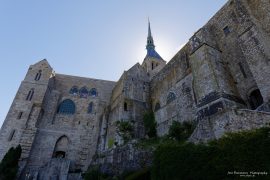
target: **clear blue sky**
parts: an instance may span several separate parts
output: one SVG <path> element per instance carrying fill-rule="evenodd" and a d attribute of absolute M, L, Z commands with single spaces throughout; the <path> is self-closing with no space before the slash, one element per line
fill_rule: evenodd
<path fill-rule="evenodd" d="M 24 77 L 29 65 L 33 64 L 40 60 L 46 58 L 57 73 L 67 74 L 115 81 L 119 79 L 123 71 L 128 69 L 137 62 L 141 63 L 146 53 L 145 49 L 147 32 L 147 18 L 150 18 L 153 37 L 156 47 L 157 52 L 166 60 L 170 60 L 173 56 L 188 39 L 201 27 L 225 4 L 226 0 L 171 0 L 167 1 L 163 0 L 113 0 L 109 1 L 95 0 L 80 0 L 76 1 L 72 0 L 48 0 L 44 1 L 30 0 L 18 1 L 0 0 L 0 59 L 1 63 L 0 80 L 1 85 L 0 92 L 0 127 L 4 120 L 19 86 Z"/>

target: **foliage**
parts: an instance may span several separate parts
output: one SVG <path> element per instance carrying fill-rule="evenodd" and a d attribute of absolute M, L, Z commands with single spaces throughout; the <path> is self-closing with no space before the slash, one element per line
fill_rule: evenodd
<path fill-rule="evenodd" d="M 218 140 L 213 141 L 207 144 L 177 143 L 172 143 L 170 142 L 164 143 L 158 147 L 154 154 L 154 160 L 151 175 L 153 179 L 209 179 L 239 179 L 240 175 L 234 175 L 227 172 L 248 172 L 253 171 L 258 172 L 270 172 L 270 138 L 269 136 L 270 128 L 262 128 L 255 130 L 228 134 L 224 137 Z M 269 173 L 267 176 L 259 175 L 255 176 L 256 178 L 263 179 L 269 179 Z"/>
<path fill-rule="evenodd" d="M 95 161 L 99 158 L 103 158 L 107 156 L 106 155 L 102 153 L 97 153 L 97 152 L 92 156 L 92 160 Z"/>
<path fill-rule="evenodd" d="M 164 137 L 155 137 L 147 139 L 142 139 L 135 145 L 138 147 L 144 149 L 154 150 L 160 145 L 166 143 L 175 143 L 175 140 L 173 140 L 167 136 L 162 136 Z"/>
<path fill-rule="evenodd" d="M 144 168 L 144 169 L 137 171 L 129 175 L 124 178 L 126 180 L 147 180 L 151 179 L 151 176 L 149 168 Z"/>
<path fill-rule="evenodd" d="M 12 180 L 16 178 L 16 176 L 18 169 L 18 162 L 21 155 L 21 152 L 22 150 L 20 145 L 19 145 L 15 148 L 11 147 L 5 155 L 0 164 L 0 179 L 3 180 Z"/>
<path fill-rule="evenodd" d="M 87 171 L 85 172 L 83 176 L 84 180 L 110 180 L 113 178 L 111 178 L 107 175 L 103 173 L 99 170 L 99 166 L 89 166 Z"/>
<path fill-rule="evenodd" d="M 171 126 L 170 125 L 168 136 L 178 141 L 184 141 L 188 139 L 192 133 L 194 131 L 195 127 L 194 123 L 188 122 L 186 121 L 182 123 L 175 121 L 174 120 Z"/>
<path fill-rule="evenodd" d="M 144 125 L 146 134 L 151 138 L 152 137 L 156 137 L 157 133 L 156 135 L 157 131 L 156 133 L 157 122 L 156 124 L 154 113 L 151 111 L 152 112 L 145 113 L 143 117 Z"/>
<path fill-rule="evenodd" d="M 108 148 L 112 148 L 114 144 L 114 139 L 110 138 L 108 141 Z"/>
<path fill-rule="evenodd" d="M 118 134 L 123 138 L 124 142 L 125 143 L 131 139 L 132 139 L 133 135 L 133 129 L 134 129 L 132 124 L 128 121 L 117 121 L 116 123 L 118 130 Z"/>
<path fill-rule="evenodd" d="M 155 137 L 147 139 L 142 139 L 139 141 L 138 142 L 136 145 L 136 146 L 144 149 L 153 148 L 157 147 L 160 143 L 161 142 L 161 138 L 159 137 Z"/>

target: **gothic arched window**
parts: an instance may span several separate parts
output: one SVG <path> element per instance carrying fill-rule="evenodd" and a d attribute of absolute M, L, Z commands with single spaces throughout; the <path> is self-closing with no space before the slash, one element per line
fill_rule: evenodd
<path fill-rule="evenodd" d="M 78 93 L 78 87 L 77 86 L 73 86 L 70 90 L 69 93 L 73 95 L 77 95 Z"/>
<path fill-rule="evenodd" d="M 59 104 L 58 113 L 63 114 L 74 114 L 75 112 L 75 104 L 72 100 L 68 99 L 67 99 L 63 101 L 62 101 L 60 105 Z"/>
<path fill-rule="evenodd" d="M 158 101 L 155 105 L 155 109 L 153 110 L 158 111 L 160 108 L 160 103 Z"/>
<path fill-rule="evenodd" d="M 167 97 L 167 104 L 168 104 L 176 99 L 176 97 L 175 93 L 171 92 L 170 92 Z"/>
<path fill-rule="evenodd" d="M 35 79 L 36 81 L 40 80 L 42 70 L 38 70 L 40 71 L 36 74 Z"/>
<path fill-rule="evenodd" d="M 28 93 L 27 98 L 26 96 L 26 100 L 31 101 L 34 93 L 34 89 L 32 88 Z"/>
<path fill-rule="evenodd" d="M 90 102 L 88 108 L 88 113 L 92 113 L 93 111 L 93 102 Z"/>
<path fill-rule="evenodd" d="M 95 97 L 97 96 L 97 92 L 95 88 L 92 88 L 89 93 L 90 96 Z"/>
<path fill-rule="evenodd" d="M 80 97 L 83 98 L 87 98 L 88 94 L 88 91 L 86 87 L 82 87 L 80 90 Z"/>

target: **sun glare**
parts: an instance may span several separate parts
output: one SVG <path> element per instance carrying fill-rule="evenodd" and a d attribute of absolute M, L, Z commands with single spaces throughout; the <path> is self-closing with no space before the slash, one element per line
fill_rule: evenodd
<path fill-rule="evenodd" d="M 173 48 L 173 43 L 162 37 L 158 37 L 160 38 L 156 38 L 155 44 L 156 46 L 156 50 L 160 55 L 162 58 L 168 62 L 179 50 L 179 49 L 177 50 L 174 46 Z"/>

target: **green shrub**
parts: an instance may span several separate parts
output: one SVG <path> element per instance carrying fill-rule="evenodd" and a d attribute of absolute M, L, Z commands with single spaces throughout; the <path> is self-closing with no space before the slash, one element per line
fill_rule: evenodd
<path fill-rule="evenodd" d="M 126 180 L 147 180 L 151 179 L 151 177 L 150 170 L 148 168 L 144 168 L 144 169 L 137 171 L 129 175 L 124 178 Z"/>
<path fill-rule="evenodd" d="M 123 138 L 124 142 L 125 143 L 131 139 L 132 139 L 133 135 L 133 129 L 134 129 L 132 124 L 128 121 L 117 121 L 116 123 L 118 130 L 118 134 Z"/>
<path fill-rule="evenodd" d="M 174 120 L 171 126 L 170 125 L 168 136 L 178 141 L 184 141 L 188 139 L 192 133 L 194 131 L 195 127 L 194 123 L 188 122 L 186 121 L 182 123 L 175 121 Z"/>
<path fill-rule="evenodd" d="M 256 179 L 269 179 L 270 165 L 270 138 L 269 136 L 270 128 L 263 128 L 261 129 L 228 134 L 222 138 L 211 142 L 207 144 L 178 143 L 166 143 L 159 146 L 155 151 L 153 165 L 151 175 L 154 180 L 165 179 L 231 179 L 240 179 L 239 175 L 228 174 L 228 172 L 248 172 L 253 171 L 258 172 L 268 172 L 267 176 L 259 175 L 261 176 L 256 176 Z"/>
<path fill-rule="evenodd" d="M 155 117 L 153 112 L 147 112 L 149 113 L 145 113 L 143 118 L 145 130 L 146 134 L 151 138 L 152 137 L 156 137 L 156 132 L 157 134 L 156 130 L 157 124 L 155 120 Z"/>
<path fill-rule="evenodd" d="M 21 155 L 21 152 L 22 150 L 20 145 L 19 145 L 15 148 L 11 147 L 5 155 L 0 164 L 0 179 L 3 180 L 12 180 L 16 178 L 16 176 L 18 169 L 18 162 Z"/>
<path fill-rule="evenodd" d="M 108 148 L 112 148 L 114 144 L 114 139 L 110 138 L 109 137 L 108 144 Z"/>
<path fill-rule="evenodd" d="M 147 139 L 142 139 L 139 141 L 138 142 L 136 145 L 138 147 L 144 149 L 151 149 L 157 147 L 160 143 L 161 142 L 161 138 L 159 137 L 155 137 Z"/>
<path fill-rule="evenodd" d="M 99 166 L 89 166 L 87 171 L 85 172 L 83 176 L 84 180 L 109 180 L 113 179 L 111 178 L 107 175 L 102 173 L 101 171 L 100 173 Z"/>

